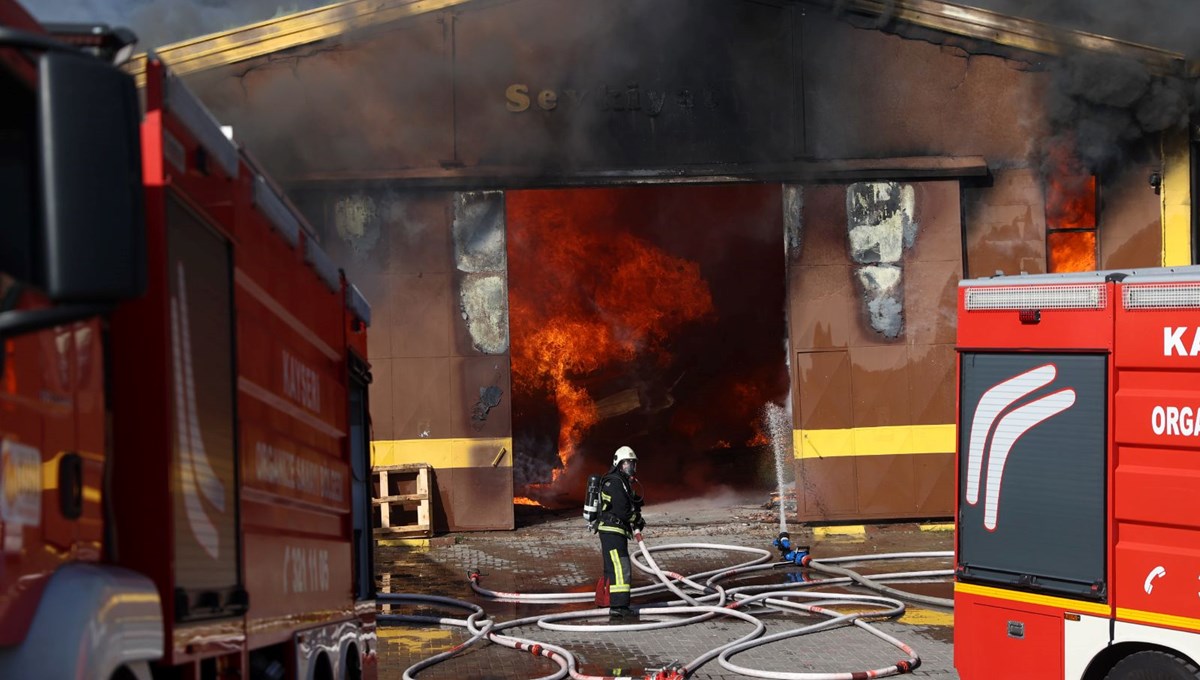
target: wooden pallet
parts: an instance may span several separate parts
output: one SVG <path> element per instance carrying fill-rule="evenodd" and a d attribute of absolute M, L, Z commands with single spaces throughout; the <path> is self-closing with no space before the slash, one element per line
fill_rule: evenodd
<path fill-rule="evenodd" d="M 405 464 L 373 467 L 372 471 L 376 482 L 373 504 L 377 511 L 374 534 L 377 539 L 384 538 L 422 536 L 431 537 L 431 501 L 430 488 L 431 466 L 423 463 Z"/>

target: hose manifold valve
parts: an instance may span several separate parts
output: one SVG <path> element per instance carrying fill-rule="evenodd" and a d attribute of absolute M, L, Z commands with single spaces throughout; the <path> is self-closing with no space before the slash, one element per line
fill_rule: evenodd
<path fill-rule="evenodd" d="M 785 531 L 781 531 L 776 539 L 773 540 L 772 545 L 779 550 L 782 561 L 792 562 L 798 565 L 805 565 L 805 561 L 809 554 L 809 545 L 797 546 L 792 544 L 790 540 L 790 535 Z"/>

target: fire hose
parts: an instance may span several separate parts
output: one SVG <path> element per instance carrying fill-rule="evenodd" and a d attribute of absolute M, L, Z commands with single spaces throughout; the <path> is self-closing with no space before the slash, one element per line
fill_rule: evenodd
<path fill-rule="evenodd" d="M 950 557 L 952 552 L 895 553 L 814 560 L 809 555 L 796 563 L 834 577 L 793 583 L 744 586 L 726 589 L 718 584 L 723 579 L 792 565 L 788 562 L 767 564 L 771 551 L 732 545 L 701 543 L 681 543 L 649 547 L 639 531 L 635 533 L 639 551 L 630 557 L 634 567 L 657 578 L 657 583 L 632 589 L 631 596 L 670 592 L 679 598 L 660 605 L 637 607 L 638 615 L 684 617 L 655 621 L 615 624 L 566 623 L 607 615 L 607 608 L 534 616 L 498 623 L 486 618 L 480 605 L 445 597 L 407 594 L 378 594 L 380 603 L 440 605 L 472 612 L 464 619 L 382 613 L 380 623 L 394 622 L 448 625 L 465 628 L 471 637 L 450 649 L 417 662 L 404 671 L 404 680 L 414 680 L 417 673 L 460 653 L 484 639 L 499 645 L 547 658 L 559 666 L 558 671 L 537 680 L 560 680 L 568 675 L 575 680 L 610 680 L 617 677 L 580 674 L 573 653 L 560 646 L 500 633 L 504 630 L 531 625 L 553 631 L 600 632 L 645 631 L 676 627 L 722 616 L 735 618 L 751 625 L 752 630 L 739 638 L 709 650 L 686 664 L 672 663 L 650 675 L 645 680 L 683 680 L 714 658 L 727 670 L 747 676 L 783 680 L 851 680 L 899 675 L 915 670 L 921 663 L 915 649 L 871 625 L 870 621 L 897 618 L 905 612 L 905 599 L 933 606 L 950 608 L 952 601 L 892 589 L 881 582 L 952 576 L 952 569 L 866 575 L 832 564 L 872 560 Z M 769 671 L 738 665 L 730 658 L 759 645 L 848 625 L 855 626 L 899 649 L 905 656 L 893 664 L 879 668 L 849 672 L 817 673 Z M 690 548 L 751 553 L 758 556 L 742 563 L 687 576 L 661 569 L 652 553 Z M 491 591 L 482 587 L 478 571 L 468 574 L 471 589 L 483 598 L 509 602 L 570 604 L 593 600 L 594 593 L 527 593 Z M 826 620 L 768 635 L 757 614 L 770 612 L 798 613 L 824 616 Z M 810 588 L 856 584 L 885 594 L 877 595 L 807 592 Z M 838 606 L 855 608 L 850 614 L 832 609 Z"/>

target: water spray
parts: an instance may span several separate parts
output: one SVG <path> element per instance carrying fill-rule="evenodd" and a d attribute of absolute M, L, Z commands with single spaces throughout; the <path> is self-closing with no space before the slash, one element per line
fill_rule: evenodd
<path fill-rule="evenodd" d="M 792 457 L 792 420 L 790 408 L 773 403 L 769 403 L 763 408 L 762 417 L 770 437 L 774 457 L 779 503 L 779 521 L 781 534 L 787 532 L 785 472 L 788 462 Z"/>

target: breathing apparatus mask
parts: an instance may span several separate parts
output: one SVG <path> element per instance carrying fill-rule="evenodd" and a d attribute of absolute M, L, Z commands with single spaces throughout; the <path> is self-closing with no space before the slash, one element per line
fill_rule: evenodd
<path fill-rule="evenodd" d="M 635 475 L 636 471 L 637 456 L 633 449 L 627 446 L 622 446 L 614 452 L 613 465 L 614 468 L 631 477 Z"/>

